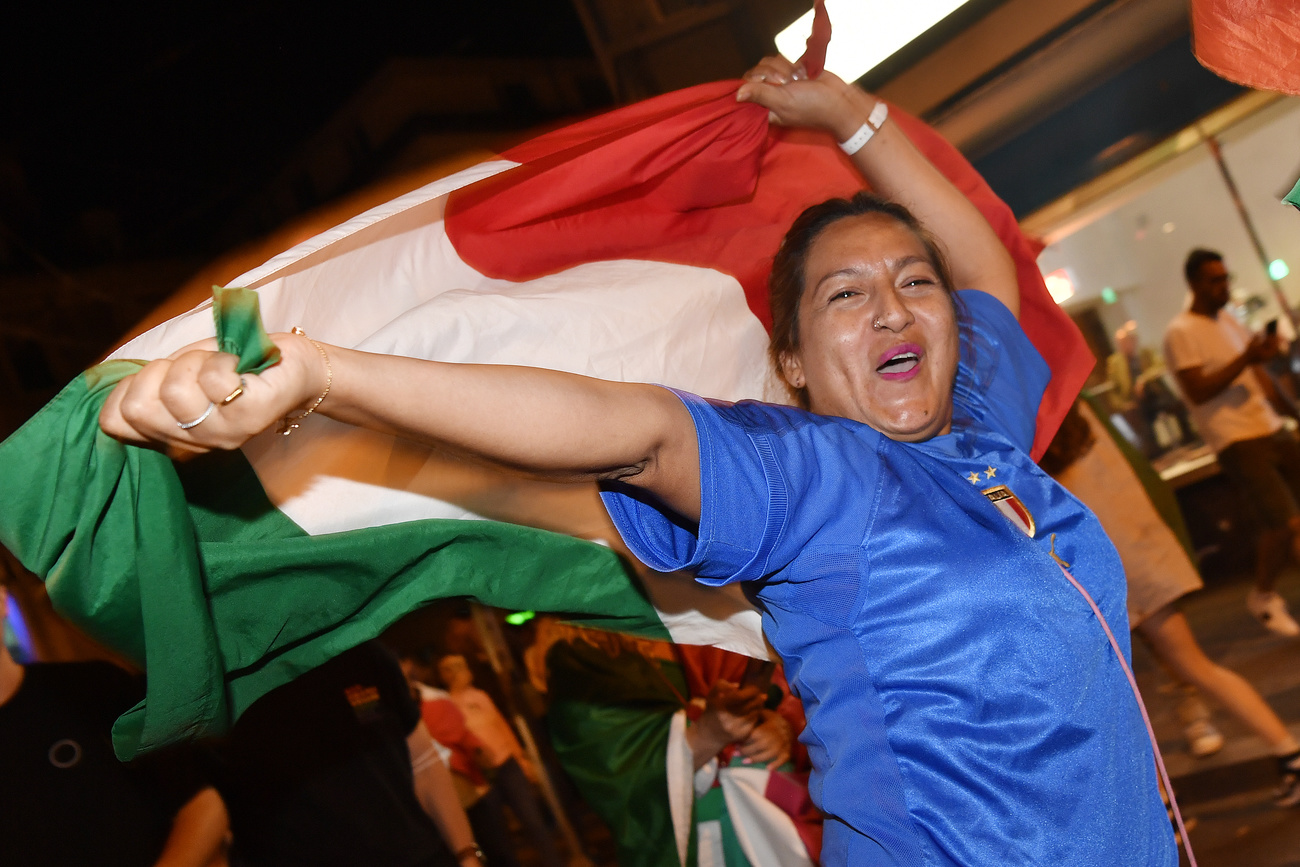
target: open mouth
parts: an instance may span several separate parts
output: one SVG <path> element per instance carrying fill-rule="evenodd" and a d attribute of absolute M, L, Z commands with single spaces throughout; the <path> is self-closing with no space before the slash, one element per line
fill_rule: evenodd
<path fill-rule="evenodd" d="M 900 345 L 889 350 L 885 355 L 876 369 L 879 374 L 886 378 L 892 379 L 905 378 L 916 372 L 923 356 L 923 352 L 919 346 L 911 345 Z"/>
<path fill-rule="evenodd" d="M 880 372 L 905 372 L 912 369 L 919 363 L 920 359 L 919 355 L 909 352 L 895 356 L 877 368 Z"/>

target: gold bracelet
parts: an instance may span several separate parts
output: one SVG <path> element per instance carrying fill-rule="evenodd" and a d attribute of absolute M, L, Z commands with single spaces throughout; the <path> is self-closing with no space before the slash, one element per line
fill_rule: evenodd
<path fill-rule="evenodd" d="M 312 405 L 304 412 L 296 416 L 289 416 L 283 419 L 277 432 L 285 436 L 289 435 L 300 426 L 301 421 L 312 414 L 321 404 L 330 392 L 332 385 L 332 367 L 328 355 L 321 344 L 307 336 L 304 330 L 295 325 L 291 330 L 292 334 L 304 337 L 312 343 L 320 354 L 325 364 L 327 372 L 327 383 L 324 390 Z"/>

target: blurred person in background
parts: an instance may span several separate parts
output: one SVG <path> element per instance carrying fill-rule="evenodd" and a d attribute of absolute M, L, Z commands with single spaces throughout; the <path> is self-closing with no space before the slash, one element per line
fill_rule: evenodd
<path fill-rule="evenodd" d="M 1122 451 L 1122 440 L 1112 435 L 1087 405 L 1075 403 L 1040 464 L 1095 513 L 1121 556 L 1127 581 L 1130 628 L 1143 639 L 1156 658 L 1182 682 L 1211 697 L 1260 737 L 1277 759 L 1280 781 L 1274 802 L 1286 808 L 1300 803 L 1300 745 L 1261 695 L 1239 675 L 1207 658 L 1177 604 L 1177 599 L 1204 586 L 1185 549 L 1153 502 L 1151 486 L 1160 484 L 1159 478 L 1138 453 Z M 1209 739 L 1208 720 L 1193 710 L 1198 702 L 1185 697 L 1179 712 L 1193 751 L 1199 739 Z M 1169 496 L 1166 501 L 1180 523 L 1175 501 Z M 1146 484 L 1137 475 L 1144 463 Z"/>
<path fill-rule="evenodd" d="M 1107 379 L 1111 386 L 1108 396 L 1111 412 L 1119 414 L 1141 437 L 1144 454 L 1150 459 L 1177 445 L 1191 443 L 1195 438 L 1186 407 L 1173 393 L 1164 380 L 1166 368 L 1156 352 L 1139 345 L 1136 322 L 1130 320 L 1117 330 L 1114 337 L 1116 350 L 1106 360 Z"/>
<path fill-rule="evenodd" d="M 807 793 L 808 756 L 794 738 L 804 725 L 803 710 L 773 666 L 716 648 L 679 645 L 575 626 L 545 615 L 528 656 L 529 675 L 549 698 L 548 722 L 554 746 L 567 771 L 587 801 L 612 830 L 621 867 L 696 867 L 795 867 L 817 863 L 821 843 L 821 820 Z"/>
<path fill-rule="evenodd" d="M 373 640 L 353 648 L 263 696 L 243 713 L 224 742 L 213 747 L 218 759 L 217 782 L 230 811 L 233 838 L 231 867 L 349 867 L 368 864 L 389 867 L 470 867 L 484 863 L 446 765 L 439 756 L 396 658 Z"/>
<path fill-rule="evenodd" d="M 19 664 L 0 641 L 0 862 L 17 867 L 65 867 L 76 864 L 109 867 L 216 867 L 225 863 L 227 816 L 220 796 L 206 781 L 194 752 L 177 748 L 124 764 L 114 755 L 110 732 L 115 720 L 144 698 L 143 681 L 106 661 Z M 0 588 L 0 633 L 8 614 L 8 595 Z"/>
<path fill-rule="evenodd" d="M 498 791 L 523 828 L 528 841 L 534 846 L 544 867 L 560 867 L 564 863 L 542 812 L 542 808 L 533 786 L 537 780 L 535 771 L 515 733 L 490 696 L 477 686 L 467 660 L 462 654 L 444 655 L 438 662 L 438 675 L 453 702 L 463 715 L 468 728 L 482 745 L 487 760 L 486 767 L 494 789 Z"/>
<path fill-rule="evenodd" d="M 1191 305 L 1171 321 L 1165 333 L 1164 355 L 1190 408 L 1191 418 L 1202 438 L 1215 452 L 1223 472 L 1241 492 L 1243 500 L 1258 522 L 1255 585 L 1247 596 L 1247 610 L 1268 629 L 1286 637 L 1300 636 L 1300 629 L 1282 596 L 1275 589 L 1280 570 L 1289 553 L 1293 562 L 1300 564 L 1300 444 L 1283 423 L 1280 413 L 1291 412 L 1260 365 L 1278 356 L 1280 345 L 1275 330 L 1252 334 L 1225 309 L 1230 297 L 1230 275 L 1220 253 L 1196 248 L 1186 258 L 1184 272 L 1191 294 Z"/>
<path fill-rule="evenodd" d="M 487 780 L 482 770 L 489 762 L 484 745 L 469 729 L 464 716 L 446 691 L 429 685 L 428 681 L 437 679 L 432 668 L 423 658 L 425 653 L 406 653 L 401 656 L 401 665 L 420 704 L 422 721 L 436 743 L 441 746 L 461 805 L 464 809 L 489 867 L 519 867 L 502 808 L 502 796 Z"/>

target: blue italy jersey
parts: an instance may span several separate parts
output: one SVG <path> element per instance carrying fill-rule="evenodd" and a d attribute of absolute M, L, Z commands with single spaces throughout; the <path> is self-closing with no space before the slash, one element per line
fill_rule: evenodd
<path fill-rule="evenodd" d="M 745 581 L 809 721 L 801 738 L 813 759 L 812 797 L 826 815 L 823 864 L 861 865 L 1177 865 L 1177 848 L 1158 792 L 1151 746 L 1127 680 L 1094 613 L 1057 566 L 1055 552 L 1095 600 L 1128 654 L 1124 575 L 1117 555 L 1092 513 L 1030 461 L 1037 406 L 1051 374 L 1006 307 L 984 292 L 958 292 L 962 338 L 952 433 L 921 443 L 898 443 L 855 421 L 751 401 L 733 405 L 681 394 L 698 430 L 703 510 L 698 528 L 662 511 L 634 491 L 611 486 L 602 496 L 629 548 L 652 569 L 692 571 L 705 584 Z"/>

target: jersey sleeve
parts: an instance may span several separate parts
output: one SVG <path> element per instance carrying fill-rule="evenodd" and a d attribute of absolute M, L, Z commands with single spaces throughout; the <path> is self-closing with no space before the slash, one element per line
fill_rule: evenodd
<path fill-rule="evenodd" d="M 962 344 L 957 376 L 954 388 L 954 426 L 964 422 L 973 422 L 1004 435 L 1025 452 L 1032 450 L 1039 406 L 1051 377 L 1051 370 L 1030 341 L 1009 309 L 993 296 L 978 290 L 963 290 L 957 293 L 957 305 Z"/>
<path fill-rule="evenodd" d="M 874 466 L 872 460 L 854 461 L 856 473 L 846 470 L 834 453 L 848 448 L 865 449 L 860 435 L 851 446 L 835 440 L 850 437 L 845 425 L 861 428 L 870 444 L 879 436 L 873 430 L 842 420 L 822 418 L 793 408 L 746 401 L 736 404 L 708 400 L 683 392 L 675 392 L 687 407 L 695 424 L 700 458 L 701 518 L 697 527 L 633 486 L 610 482 L 602 486 L 602 499 L 617 529 L 633 554 L 650 568 L 661 572 L 690 571 L 706 585 L 766 578 L 789 563 L 817 530 L 816 522 L 802 521 L 790 506 L 813 498 L 833 502 L 853 483 L 871 484 L 860 479 L 862 466 Z"/>

